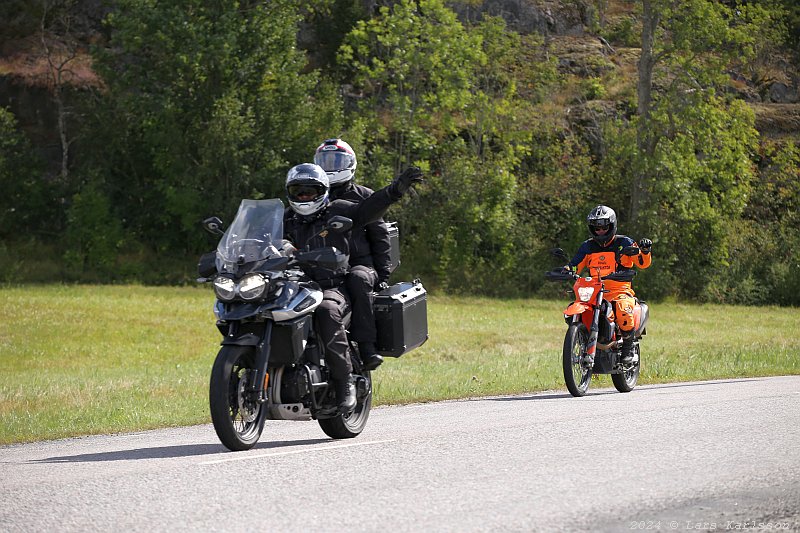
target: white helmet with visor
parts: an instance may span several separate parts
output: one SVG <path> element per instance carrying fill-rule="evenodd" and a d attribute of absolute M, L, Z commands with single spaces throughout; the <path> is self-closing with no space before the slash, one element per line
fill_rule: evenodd
<path fill-rule="evenodd" d="M 348 184 L 354 177 L 355 170 L 357 166 L 357 161 L 355 153 L 350 145 L 341 139 L 337 138 L 325 140 L 317 149 L 314 158 L 315 163 L 324 169 L 328 176 L 331 187 Z"/>

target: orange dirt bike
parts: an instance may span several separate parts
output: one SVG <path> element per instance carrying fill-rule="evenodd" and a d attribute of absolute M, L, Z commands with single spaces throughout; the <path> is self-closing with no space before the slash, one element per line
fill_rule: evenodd
<path fill-rule="evenodd" d="M 649 316 L 649 309 L 646 303 L 637 299 L 634 308 L 634 343 L 633 360 L 625 365 L 621 361 L 622 336 L 619 327 L 615 322 L 612 304 L 603 297 L 607 291 L 604 286 L 604 280 L 631 281 L 637 273 L 631 269 L 622 270 L 600 277 L 599 271 L 593 276 L 581 277 L 569 270 L 557 269 L 544 274 L 549 281 L 573 281 L 574 302 L 563 312 L 568 328 L 564 343 L 562 359 L 565 382 L 570 393 L 576 397 L 584 396 L 588 390 L 593 374 L 610 374 L 615 388 L 621 392 L 630 392 L 636 386 L 640 371 L 640 339 L 646 332 L 646 327 Z M 635 255 L 640 252 L 635 246 L 622 249 L 622 255 Z M 569 260 L 563 250 L 557 248 L 552 253 L 556 258 Z"/>

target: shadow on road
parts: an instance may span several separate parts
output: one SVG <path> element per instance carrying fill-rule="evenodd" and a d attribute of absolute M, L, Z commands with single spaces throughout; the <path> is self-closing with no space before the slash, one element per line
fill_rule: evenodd
<path fill-rule="evenodd" d="M 749 382 L 762 381 L 767 378 L 745 378 L 741 379 L 728 379 L 700 382 L 685 382 L 642 385 L 633 391 L 669 389 L 695 387 L 699 387 L 730 384 L 744 382 Z M 540 400 L 554 400 L 568 398 L 572 398 L 571 394 L 565 392 L 563 393 L 533 393 L 528 396 L 513 396 L 489 398 L 476 398 L 471 401 L 517 401 Z M 613 395 L 620 394 L 614 389 L 606 388 L 594 390 L 590 389 L 587 393 L 585 397 L 590 398 L 594 396 L 609 395 Z"/>
<path fill-rule="evenodd" d="M 556 400 L 568 398 L 574 398 L 567 392 L 562 393 L 533 393 L 528 396 L 511 396 L 505 397 L 483 398 L 476 399 L 473 401 L 520 401 L 543 400 Z M 603 395 L 616 394 L 616 391 L 610 390 L 590 390 L 585 397 L 599 396 Z"/>
<path fill-rule="evenodd" d="M 698 387 L 748 382 L 752 382 L 763 381 L 767 378 L 744 378 L 740 379 L 726 379 L 710 381 L 696 382 L 686 382 L 668 383 L 643 385 L 641 388 L 650 389 L 663 389 L 689 387 Z"/>
<path fill-rule="evenodd" d="M 216 455 L 230 452 L 221 444 L 191 444 L 181 445 L 135 449 L 55 457 L 30 461 L 30 464 L 50 463 L 93 462 L 152 459 L 183 457 L 207 455 Z M 332 442 L 327 438 L 292 441 L 268 442 L 257 444 L 252 450 L 274 449 Z"/>

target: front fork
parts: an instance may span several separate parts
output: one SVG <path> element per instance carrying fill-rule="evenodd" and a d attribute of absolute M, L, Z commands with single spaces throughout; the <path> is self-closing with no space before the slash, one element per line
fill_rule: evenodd
<path fill-rule="evenodd" d="M 586 352 L 587 354 L 585 363 L 587 367 L 591 368 L 593 366 L 595 357 L 599 332 L 599 317 L 601 310 L 601 301 L 597 301 L 593 308 L 593 316 L 589 333 L 589 338 L 587 344 Z"/>
<path fill-rule="evenodd" d="M 252 371 L 254 378 L 248 384 L 247 392 L 248 396 L 261 404 L 267 402 L 268 376 L 267 371 L 271 348 L 271 339 L 273 328 L 273 322 L 269 320 L 264 323 L 264 330 L 262 334 L 258 335 L 251 332 L 240 334 L 237 327 L 238 323 L 230 323 L 228 332 L 221 344 L 226 345 L 254 346 L 256 353 L 255 367 Z"/>
<path fill-rule="evenodd" d="M 267 400 L 267 395 L 268 385 L 267 380 L 268 376 L 267 372 L 271 346 L 271 337 L 273 329 L 273 323 L 270 321 L 266 321 L 264 333 L 260 343 L 256 345 L 256 379 L 253 385 L 252 392 L 259 402 L 264 404 Z"/>

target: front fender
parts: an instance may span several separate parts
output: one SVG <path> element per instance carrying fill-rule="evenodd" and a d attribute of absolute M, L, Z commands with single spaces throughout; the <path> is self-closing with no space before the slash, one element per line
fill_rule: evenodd
<path fill-rule="evenodd" d="M 228 345 L 251 346 L 257 346 L 260 342 L 261 338 L 258 334 L 248 332 L 243 334 L 239 336 L 230 337 L 226 337 L 221 341 L 221 345 Z"/>
<path fill-rule="evenodd" d="M 580 314 L 591 308 L 588 304 L 581 302 L 574 302 L 563 312 L 567 316 L 571 316 Z"/>

